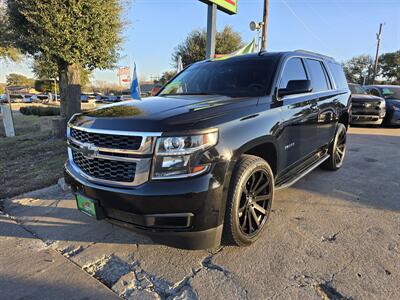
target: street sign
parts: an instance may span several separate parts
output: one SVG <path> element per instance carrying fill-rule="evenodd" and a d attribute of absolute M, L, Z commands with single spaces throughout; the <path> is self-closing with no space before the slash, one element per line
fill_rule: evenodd
<path fill-rule="evenodd" d="M 131 72 L 130 67 L 121 67 L 123 68 L 119 68 L 117 72 L 117 76 L 119 77 L 119 85 L 125 87 L 129 87 L 131 83 Z"/>
<path fill-rule="evenodd" d="M 237 13 L 237 5 L 238 0 L 199 0 L 207 4 L 216 4 L 218 9 L 222 11 L 231 15 Z"/>

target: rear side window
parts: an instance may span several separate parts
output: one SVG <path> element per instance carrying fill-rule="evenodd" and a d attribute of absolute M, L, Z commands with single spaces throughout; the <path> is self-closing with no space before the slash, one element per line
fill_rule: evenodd
<path fill-rule="evenodd" d="M 347 79 L 346 78 L 342 68 L 339 64 L 331 62 L 328 62 L 328 65 L 330 69 L 337 87 L 339 89 L 347 89 L 348 87 Z"/>
<path fill-rule="evenodd" d="M 321 62 L 316 60 L 310 59 L 306 59 L 306 63 L 310 74 L 312 84 L 313 92 L 317 92 L 329 90 L 330 88 L 327 81 L 326 75 Z"/>
<path fill-rule="evenodd" d="M 288 82 L 292 80 L 307 80 L 307 77 L 305 69 L 302 60 L 299 58 L 291 58 L 286 64 L 284 69 L 279 87 L 280 89 L 284 89 L 287 88 Z"/>

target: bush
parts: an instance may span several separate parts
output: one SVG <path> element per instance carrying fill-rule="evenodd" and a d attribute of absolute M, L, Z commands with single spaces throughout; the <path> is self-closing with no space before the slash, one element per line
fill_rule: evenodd
<path fill-rule="evenodd" d="M 46 116 L 55 116 L 60 115 L 60 108 L 56 107 L 46 107 L 32 106 L 28 106 L 26 107 L 22 107 L 21 106 L 20 111 L 23 115 L 27 115 Z"/>

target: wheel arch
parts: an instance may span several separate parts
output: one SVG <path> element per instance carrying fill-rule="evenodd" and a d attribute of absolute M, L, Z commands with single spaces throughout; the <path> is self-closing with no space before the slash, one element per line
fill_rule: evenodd
<path fill-rule="evenodd" d="M 344 111 L 340 116 L 338 122 L 342 124 L 346 127 L 346 131 L 349 127 L 350 119 L 350 115 L 348 111 Z"/>
<path fill-rule="evenodd" d="M 275 177 L 278 172 L 278 165 L 279 167 L 278 161 L 279 157 L 278 156 L 278 150 L 277 143 L 274 137 L 267 136 L 252 140 L 245 144 L 236 151 L 235 152 L 232 160 L 233 162 L 232 171 L 234 166 L 241 155 L 247 154 L 257 156 L 263 158 L 270 166 Z"/>

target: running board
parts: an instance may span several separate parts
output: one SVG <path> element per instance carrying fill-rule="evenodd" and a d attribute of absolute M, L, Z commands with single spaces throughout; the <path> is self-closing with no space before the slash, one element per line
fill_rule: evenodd
<path fill-rule="evenodd" d="M 308 168 L 303 171 L 298 173 L 291 177 L 287 180 L 275 186 L 275 190 L 277 191 L 282 189 L 287 188 L 294 184 L 302 178 L 308 174 L 319 166 L 329 158 L 331 156 L 328 154 L 322 157 L 322 158 L 311 165 Z"/>

